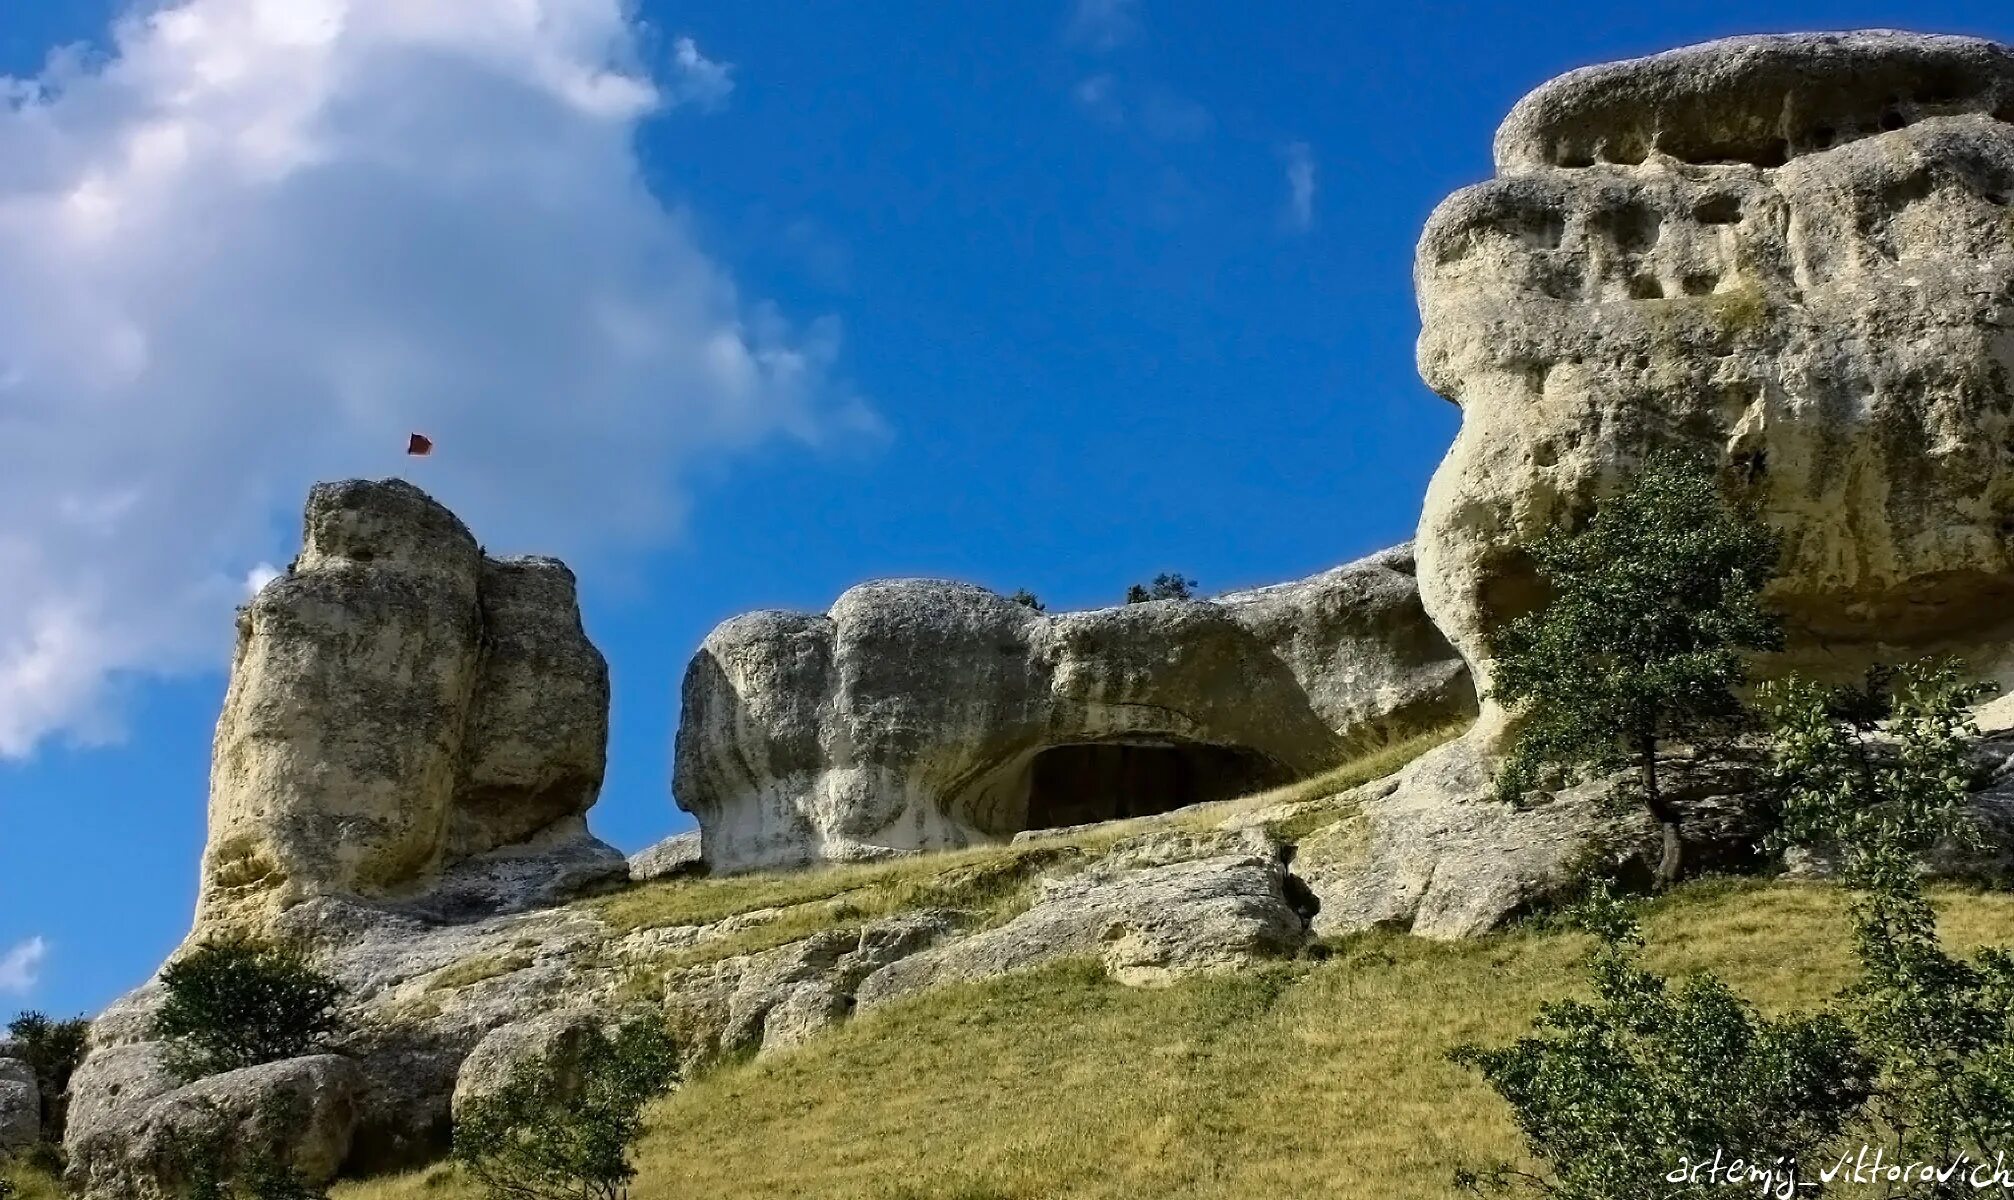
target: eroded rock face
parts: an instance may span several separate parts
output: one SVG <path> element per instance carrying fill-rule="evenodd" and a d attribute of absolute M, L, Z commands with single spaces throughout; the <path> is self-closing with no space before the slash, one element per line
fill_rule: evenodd
<path fill-rule="evenodd" d="M 686 674 L 674 788 L 679 804 L 701 821 L 705 861 L 716 871 L 850 859 L 1003 840 L 1022 830 L 1141 815 L 1255 790 L 1325 768 L 1356 748 L 1473 712 L 1474 698 L 1464 667 L 1419 609 L 1409 548 L 1401 547 L 1303 581 L 1202 601 L 1166 601 L 1047 616 L 976 586 L 932 581 L 884 581 L 850 589 L 825 616 L 761 612 L 729 620 L 708 637 Z"/>
<path fill-rule="evenodd" d="M 25 1151 L 37 1143 L 42 1134 L 40 1093 L 34 1073 L 27 1063 L 9 1053 L 10 1044 L 0 1040 L 0 1157 Z"/>
<path fill-rule="evenodd" d="M 1788 616 L 1791 665 L 1839 671 L 1931 650 L 1958 650 L 2003 679 L 2014 566 L 2014 50 L 1974 39 L 1875 32 L 1738 38 L 1566 74 L 1523 99 L 1496 135 L 1497 177 L 1457 193 L 1435 211 L 1419 244 L 1420 368 L 1428 384 L 1463 408 L 1463 429 L 1430 485 L 1417 544 L 1425 609 L 1487 683 L 1490 632 L 1536 602 L 1535 582 L 1518 548 L 1622 480 L 1651 445 L 1682 441 L 1714 450 L 1730 488 L 1754 497 L 1785 536 L 1785 572 L 1771 598 Z"/>
<path fill-rule="evenodd" d="M 216 737 L 197 929 L 264 928 L 283 910 L 318 895 L 414 901 L 452 875 L 465 892 L 487 856 L 550 853 L 571 871 L 620 877 L 625 866 L 614 851 L 587 837 L 583 820 L 603 777 L 609 692 L 606 664 L 582 629 L 572 573 L 555 559 L 488 559 L 455 515 L 406 482 L 386 479 L 318 485 L 309 495 L 300 557 L 241 610 L 231 680 Z M 487 872 L 535 895 L 540 869 L 520 862 Z M 509 903 L 508 887 L 470 903 Z"/>
<path fill-rule="evenodd" d="M 329 1182 L 349 1153 L 359 1118 L 360 1070 L 351 1060 L 336 1055 L 316 1055 L 244 1068 L 211 1077 L 123 1106 L 117 1123 L 93 1121 L 67 1139 L 71 1160 L 67 1179 L 85 1193 L 99 1196 L 152 1197 L 171 1195 L 183 1180 L 178 1156 L 193 1139 L 219 1135 L 227 1169 L 245 1166 L 255 1154 L 275 1154 L 311 1185 Z"/>

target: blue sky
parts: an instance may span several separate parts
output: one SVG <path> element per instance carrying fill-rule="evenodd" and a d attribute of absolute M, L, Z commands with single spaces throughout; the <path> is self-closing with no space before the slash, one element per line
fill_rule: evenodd
<path fill-rule="evenodd" d="M 0 122 L 0 617 L 0 1010 L 92 1011 L 144 977 L 187 928 L 203 826 L 208 749 L 241 581 L 292 553 L 299 496 L 315 477 L 406 473 L 458 508 L 492 550 L 560 552 L 580 571 L 589 629 L 613 665 L 616 704 L 608 781 L 592 824 L 627 850 L 688 826 L 668 798 L 668 750 L 684 662 L 715 622 L 754 607 L 819 609 L 862 578 L 927 574 L 1035 590 L 1055 608 L 1116 602 L 1129 582 L 1180 569 L 1211 591 L 1296 577 L 1410 537 L 1423 487 L 1458 419 L 1414 374 L 1410 256 L 1425 215 L 1449 191 L 1487 175 L 1494 124 L 1524 91 L 1564 69 L 1738 32 L 1890 26 L 2014 38 L 2014 16 L 1992 3 L 1261 5 L 1086 0 L 980 5 L 742 1 L 731 4 L 407 0 L 288 0 L 176 0 L 114 37 L 106 0 L 0 0 L 0 72 L 17 80 Z M 436 436 L 433 460 L 399 457 L 409 427 Z M 539 14 L 519 28 L 485 10 Z"/>

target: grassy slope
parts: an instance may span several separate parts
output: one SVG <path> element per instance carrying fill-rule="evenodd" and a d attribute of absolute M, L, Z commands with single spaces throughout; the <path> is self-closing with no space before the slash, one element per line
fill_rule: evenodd
<path fill-rule="evenodd" d="M 1441 944 L 1385 934 L 1341 941 L 1332 958 L 1145 991 L 1108 984 L 1089 966 L 1068 966 L 922 996 L 864 1017 L 789 1054 L 720 1068 L 659 1105 L 642 1148 L 635 1200 L 815 1197 L 821 1200 L 1030 1200 L 1059 1197 L 1381 1197 L 1450 1197 L 1453 1168 L 1515 1153 L 1515 1135 L 1499 1102 L 1474 1078 L 1444 1062 L 1446 1048 L 1466 1040 L 1501 1042 L 1524 1030 L 1541 1001 L 1576 989 L 1580 937 L 1529 930 L 1465 943 Z M 1672 972 L 1710 968 L 1771 1010 L 1820 1004 L 1849 978 L 1845 925 L 1838 892 L 1812 885 L 1704 883 L 1659 903 L 1649 924 L 1653 965 Z M 1946 939 L 1958 948 L 2014 940 L 2014 896 L 1940 892 Z M 456 1176 L 439 1171 L 344 1186 L 336 1200 L 418 1200 L 469 1195 Z"/>

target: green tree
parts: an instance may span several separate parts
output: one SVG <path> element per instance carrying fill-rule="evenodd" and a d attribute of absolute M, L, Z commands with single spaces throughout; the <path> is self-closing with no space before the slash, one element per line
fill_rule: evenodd
<path fill-rule="evenodd" d="M 1711 975 L 1694 976 L 1676 987 L 1638 964 L 1641 931 L 1626 907 L 1599 884 L 1574 917 L 1599 940 L 1589 962 L 1595 991 L 1593 1002 L 1561 1001 L 1544 1006 L 1535 1033 L 1499 1050 L 1460 1046 L 1450 1057 L 1478 1071 L 1507 1102 L 1542 1173 L 1521 1172 L 1506 1164 L 1457 1174 L 1457 1184 L 1474 1191 L 1522 1188 L 1566 1200 L 1651 1200 L 1662 1197 L 1747 1197 L 1757 1194 L 1754 1182 L 1686 1181 L 1683 1174 L 1727 1151 L 1761 1164 L 1803 1154 L 1836 1138 L 1865 1100 L 1869 1071 L 1847 1026 L 1830 1015 L 1765 1018 Z"/>
<path fill-rule="evenodd" d="M 1747 653 L 1781 646 L 1780 622 L 1761 604 L 1760 591 L 1775 572 L 1779 542 L 1751 509 L 1723 499 L 1708 461 L 1687 451 L 1653 453 L 1630 488 L 1598 505 L 1584 528 L 1544 535 L 1528 550 L 1551 595 L 1541 608 L 1508 624 L 1495 639 L 1494 699 L 1518 709 L 1522 722 L 1497 782 L 1500 796 L 1518 802 L 1547 767 L 1604 773 L 1633 766 L 1636 775 L 1615 797 L 1642 803 L 1661 830 L 1662 850 L 1655 881 L 1660 889 L 1678 879 L 1684 865 L 1679 813 L 1666 794 L 1658 753 L 1668 740 L 1702 738 L 1738 725 L 1746 712 L 1735 691 L 1747 681 Z"/>
<path fill-rule="evenodd" d="M 167 1044 L 165 1060 L 171 1072 L 186 1081 L 226 1071 L 316 1052 L 340 1026 L 336 1010 L 344 991 L 336 981 L 316 969 L 302 951 L 294 947 L 240 938 L 209 940 L 162 971 L 163 1000 L 152 1020 L 153 1035 Z"/>
<path fill-rule="evenodd" d="M 1023 588 L 1014 592 L 1010 598 L 1012 602 L 1025 606 L 1037 612 L 1046 612 L 1046 606 L 1036 595 L 1027 589 Z"/>
<path fill-rule="evenodd" d="M 42 1136 L 47 1144 L 60 1146 L 67 1113 L 67 1092 L 70 1078 L 83 1056 L 89 1032 L 89 1021 L 82 1017 L 58 1021 L 36 1011 L 26 1011 L 14 1018 L 8 1025 L 8 1033 L 20 1049 L 23 1059 L 34 1074 L 40 1095 Z"/>
<path fill-rule="evenodd" d="M 1764 694 L 1773 732 L 1772 763 L 1785 805 L 1778 840 L 1827 852 L 1853 896 L 1851 908 L 1862 975 L 1845 996 L 1847 1015 L 1879 1069 L 1869 1115 L 1870 1131 L 1893 1137 L 1900 1160 L 1952 1163 L 1963 1153 L 1985 1162 L 2014 1143 L 2014 956 L 1999 948 L 1966 962 L 1944 951 L 1921 879 L 1921 860 L 1935 845 L 1972 838 L 1969 793 L 1976 780 L 1971 748 L 1978 735 L 1967 708 L 1988 693 L 1947 663 L 1921 662 L 1898 670 L 1873 670 L 1862 687 L 1828 688 L 1795 678 L 1768 686 Z M 1973 1195 L 1957 1178 L 1914 1195 Z"/>
<path fill-rule="evenodd" d="M 1197 581 L 1183 576 L 1178 573 L 1162 573 L 1157 575 L 1149 585 L 1134 584 L 1129 586 L 1126 596 L 1126 603 L 1130 604 L 1172 599 L 1193 599 Z"/>
<path fill-rule="evenodd" d="M 642 1131 L 642 1111 L 649 1101 L 669 1090 L 678 1077 L 677 1049 L 660 1019 L 637 1019 L 621 1025 L 612 1036 L 594 1029 L 563 1062 L 558 1053 L 517 1065 L 496 1091 L 474 1097 L 462 1107 L 454 1129 L 452 1155 L 495 1200 L 622 1200 L 636 1172 L 628 1152 Z"/>

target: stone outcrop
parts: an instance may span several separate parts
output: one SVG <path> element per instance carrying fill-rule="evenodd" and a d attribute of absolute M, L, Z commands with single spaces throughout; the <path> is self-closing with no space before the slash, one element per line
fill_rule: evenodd
<path fill-rule="evenodd" d="M 701 836 L 697 830 L 666 838 L 630 856 L 628 862 L 630 877 L 634 882 L 645 882 L 694 872 L 700 869 L 703 863 Z"/>
<path fill-rule="evenodd" d="M 312 897 L 343 896 L 477 911 L 537 900 L 557 881 L 567 887 L 624 874 L 621 856 L 587 836 L 583 816 L 596 797 L 604 770 L 609 692 L 606 663 L 582 630 L 573 574 L 552 558 L 487 558 L 455 515 L 406 482 L 388 479 L 317 485 L 308 499 L 301 552 L 285 574 L 270 582 L 241 610 L 230 684 L 216 736 L 197 929 L 265 928 L 283 911 Z"/>
<path fill-rule="evenodd" d="M 1433 213 L 1418 247 L 1419 367 L 1430 386 L 1463 408 L 1462 430 L 1430 484 L 1417 542 L 1424 607 L 1488 685 L 1489 633 L 1539 599 L 1522 546 L 1550 526 L 1579 517 L 1655 445 L 1678 441 L 1712 449 L 1732 490 L 1753 498 L 1785 537 L 1785 572 L 1770 597 L 1787 615 L 1792 642 L 1785 666 L 1840 672 L 1933 650 L 1956 650 L 2004 680 L 2014 581 L 2014 106 L 2014 50 L 1977 39 L 1874 32 L 1737 38 L 1569 73 L 1525 97 L 1497 132 L 1495 178 L 1456 193 Z"/>
<path fill-rule="evenodd" d="M 23 1151 L 35 1145 L 41 1137 L 41 1096 L 35 1075 L 29 1064 L 16 1057 L 12 1043 L 0 1040 L 0 1158 Z"/>
<path fill-rule="evenodd" d="M 1473 712 L 1474 696 L 1463 666 L 1420 609 L 1407 546 L 1302 581 L 1200 601 L 1163 601 L 1049 616 L 975 586 L 932 581 L 883 581 L 850 589 L 822 616 L 761 611 L 732 619 L 709 635 L 685 675 L 674 787 L 679 805 L 699 818 L 706 862 L 715 872 L 851 859 L 1004 840 L 1023 830 L 1140 815 L 1252 791 L 1319 771 L 1358 749 Z"/>
<path fill-rule="evenodd" d="M 1305 942 L 1316 905 L 1309 894 L 1292 886 L 1284 847 L 1258 829 L 1241 832 L 1157 833 L 1128 840 L 1082 873 L 1044 881 L 1033 907 L 1003 925 L 914 954 L 865 978 L 857 995 L 862 1007 L 877 1005 L 939 985 L 983 979 L 1068 958 L 1098 958 L 1113 979 L 1136 986 L 1164 984 L 1185 976 L 1225 970 L 1290 954 Z"/>

